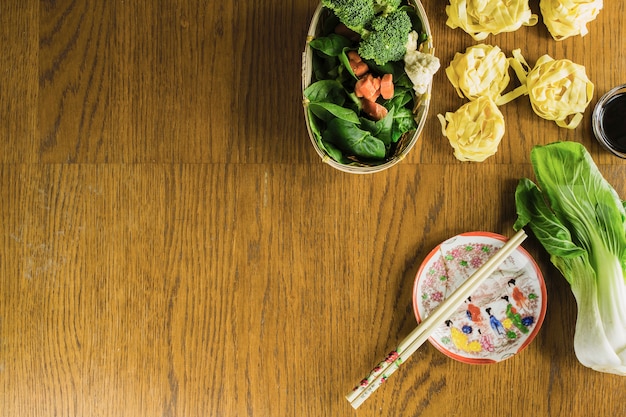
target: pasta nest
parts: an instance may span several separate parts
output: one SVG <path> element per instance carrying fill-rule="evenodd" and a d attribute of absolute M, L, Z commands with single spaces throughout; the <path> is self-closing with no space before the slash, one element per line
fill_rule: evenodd
<path fill-rule="evenodd" d="M 587 24 L 596 18 L 603 7 L 603 0 L 541 0 L 540 7 L 544 23 L 548 29 L 553 38 L 558 41 L 577 35 L 584 36 L 588 33 Z"/>
<path fill-rule="evenodd" d="M 586 75 L 585 67 L 566 59 L 555 60 L 548 55 L 544 55 L 536 62 L 535 66 L 528 74 L 526 80 L 527 92 L 534 112 L 539 116 L 547 120 L 555 121 L 558 126 L 571 129 L 577 127 L 582 119 L 584 111 L 591 101 L 594 89 L 594 85 Z"/>
<path fill-rule="evenodd" d="M 450 5 L 446 6 L 446 11 L 448 18 L 446 23 L 449 27 L 454 28 L 460 27 L 477 41 L 483 40 L 490 34 L 498 34 L 504 32 L 512 32 L 518 29 L 522 26 L 534 26 L 538 21 L 538 16 L 532 13 L 528 4 L 528 0 L 507 1 L 501 0 L 450 0 Z"/>
<path fill-rule="evenodd" d="M 454 151 L 454 156 L 461 161 L 481 162 L 496 153 L 505 131 L 504 117 L 495 102 L 487 96 L 482 96 L 461 106 L 456 112 L 446 112 L 445 117 L 441 113 L 437 115 L 442 126 L 443 135 L 447 137 Z"/>
<path fill-rule="evenodd" d="M 474 100 L 482 96 L 486 96 L 496 101 L 509 84 L 510 78 L 508 71 L 509 67 L 509 62 L 506 56 L 498 46 L 481 44 L 468 47 L 464 53 L 456 53 L 450 64 L 446 69 L 446 74 L 449 80 L 456 90 L 459 97 Z"/>

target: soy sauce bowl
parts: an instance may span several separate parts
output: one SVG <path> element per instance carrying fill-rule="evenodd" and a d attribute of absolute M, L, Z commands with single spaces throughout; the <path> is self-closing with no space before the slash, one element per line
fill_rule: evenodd
<path fill-rule="evenodd" d="M 616 156 L 626 159 L 626 83 L 615 87 L 603 95 L 597 103 L 592 114 L 592 127 L 594 135 L 599 143 L 607 150 Z"/>

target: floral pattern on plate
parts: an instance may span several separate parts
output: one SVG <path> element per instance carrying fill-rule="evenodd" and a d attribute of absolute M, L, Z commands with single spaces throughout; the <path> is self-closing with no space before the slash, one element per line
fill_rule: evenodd
<path fill-rule="evenodd" d="M 451 317 L 434 330 L 429 340 L 438 349 L 453 359 L 468 363 L 493 363 L 506 359 L 521 351 L 532 341 L 542 324 L 546 308 L 546 290 L 542 275 L 537 265 L 527 252 L 521 246 L 503 262 L 498 268 L 474 293 L 470 295 Z M 431 251 L 419 269 L 415 282 L 413 298 L 414 309 L 418 321 L 425 317 L 505 244 L 506 238 L 500 235 L 484 232 L 471 232 L 459 235 L 447 240 Z"/>

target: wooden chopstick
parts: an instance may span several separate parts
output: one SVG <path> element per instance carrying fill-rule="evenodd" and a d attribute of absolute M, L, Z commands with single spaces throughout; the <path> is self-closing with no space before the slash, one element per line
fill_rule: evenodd
<path fill-rule="evenodd" d="M 511 238 L 469 278 L 464 282 L 448 297 L 440 304 L 403 340 L 398 345 L 396 349 L 388 354 L 386 358 L 377 365 L 346 397 L 355 410 L 392 374 L 428 339 L 435 328 L 452 314 L 464 300 L 474 292 L 482 283 L 488 277 L 503 263 L 510 254 L 528 237 L 522 228 Z"/>

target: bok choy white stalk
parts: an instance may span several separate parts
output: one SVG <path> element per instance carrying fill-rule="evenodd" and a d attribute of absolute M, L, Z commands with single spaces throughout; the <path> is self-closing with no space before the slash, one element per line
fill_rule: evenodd
<path fill-rule="evenodd" d="M 547 145 L 534 147 L 531 152 L 531 160 L 537 181 L 537 185 L 525 177 L 519 181 L 515 196 L 517 213 L 516 230 L 528 225 L 538 240 L 549 254 L 551 261 L 563 275 L 569 283 L 578 307 L 573 349 L 580 363 L 597 371 L 626 376 L 626 205 L 602 175 L 584 146 L 575 142 L 557 142 Z"/>

